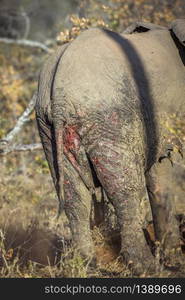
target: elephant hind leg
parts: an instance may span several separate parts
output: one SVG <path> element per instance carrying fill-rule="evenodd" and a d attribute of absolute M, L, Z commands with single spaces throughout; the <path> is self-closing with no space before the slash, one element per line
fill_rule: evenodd
<path fill-rule="evenodd" d="M 69 221 L 73 242 L 74 247 L 84 258 L 91 259 L 94 257 L 94 252 L 93 243 L 91 235 L 90 224 L 91 211 L 92 201 L 92 196 L 90 192 L 83 182 L 81 178 L 77 172 L 73 167 L 69 161 L 65 157 L 64 172 L 64 209 L 66 214 Z"/>
<path fill-rule="evenodd" d="M 140 163 L 128 148 L 127 144 L 123 150 L 123 145 L 111 146 L 111 141 L 103 139 L 89 154 L 90 158 L 92 162 L 98 177 L 106 193 L 108 198 L 114 206 L 117 216 L 121 232 L 121 252 L 127 265 L 131 267 L 135 273 L 144 273 L 154 268 L 154 258 L 146 241 L 142 227 L 143 223 L 143 217 L 141 211 L 141 203 L 143 199 L 147 197 L 147 193 L 145 181 L 145 177 L 141 168 Z"/>
<path fill-rule="evenodd" d="M 64 166 L 61 167 L 64 169 L 64 196 L 63 203 L 66 214 L 69 220 L 71 231 L 75 246 L 84 257 L 89 257 L 89 258 L 93 256 L 93 247 L 90 229 L 90 222 L 92 199 L 92 195 L 86 184 L 83 181 L 78 171 L 77 167 L 73 166 L 70 160 L 70 155 L 64 157 Z M 53 180 L 58 195 L 59 197 L 58 181 L 59 183 L 59 172 L 57 160 L 56 142 L 54 136 L 54 128 L 52 127 L 46 122 L 40 118 L 37 118 L 38 125 L 41 139 L 45 153 L 50 169 Z M 91 175 L 87 166 L 85 164 L 85 170 L 86 178 L 86 182 L 91 182 Z M 71 152 L 65 153 L 66 154 Z"/>
<path fill-rule="evenodd" d="M 172 167 L 169 161 L 165 160 L 160 163 L 157 163 L 147 172 L 146 177 L 148 192 L 152 211 L 154 227 L 156 238 L 159 241 L 161 250 L 161 258 L 165 265 L 173 268 L 174 267 L 180 266 L 182 256 L 180 242 L 180 233 L 178 224 L 177 220 L 175 216 L 175 210 L 174 203 L 172 200 L 173 191 L 170 191 L 170 185 L 171 179 Z"/>

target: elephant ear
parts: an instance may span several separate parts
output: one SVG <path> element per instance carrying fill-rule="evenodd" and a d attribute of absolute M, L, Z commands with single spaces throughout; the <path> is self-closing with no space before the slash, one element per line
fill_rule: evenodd
<path fill-rule="evenodd" d="M 171 30 L 182 44 L 185 46 L 185 19 L 178 19 L 174 20 L 171 24 L 170 30 L 171 28 Z"/>
<path fill-rule="evenodd" d="M 146 32 L 150 30 L 159 30 L 163 29 L 162 30 L 166 29 L 165 27 L 151 23 L 145 22 L 141 22 L 137 21 L 139 22 L 135 22 L 123 31 L 122 34 L 130 34 L 135 33 Z"/>

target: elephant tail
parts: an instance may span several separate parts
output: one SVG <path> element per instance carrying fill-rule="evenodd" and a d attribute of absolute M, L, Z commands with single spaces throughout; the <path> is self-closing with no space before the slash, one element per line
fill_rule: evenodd
<path fill-rule="evenodd" d="M 60 126 L 59 124 L 56 125 L 54 130 L 55 134 L 56 152 L 57 173 L 57 181 L 55 185 L 56 185 L 56 189 L 59 201 L 58 216 L 59 217 L 64 207 L 64 149 L 63 132 L 64 126 L 63 122 L 60 122 Z"/>

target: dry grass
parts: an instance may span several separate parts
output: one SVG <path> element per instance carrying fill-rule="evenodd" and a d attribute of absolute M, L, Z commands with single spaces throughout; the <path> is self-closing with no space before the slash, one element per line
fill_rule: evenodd
<path fill-rule="evenodd" d="M 20 175 L 13 181 L 11 176 L 6 176 L 0 183 L 1 194 L 0 205 L 0 277 L 38 278 L 42 277 L 57 278 L 55 277 L 80 278 L 94 277 L 98 278 L 129 277 L 134 277 L 134 275 L 124 264 L 119 254 L 120 248 L 120 236 L 116 233 L 110 234 L 105 226 L 94 227 L 92 232 L 95 248 L 97 262 L 96 266 L 82 259 L 77 251 L 71 247 L 70 232 L 67 220 L 63 215 L 58 220 L 55 218 L 57 211 L 57 203 L 49 173 L 44 174 L 36 173 L 30 175 L 29 179 L 23 181 L 24 175 Z M 183 271 L 178 273 L 161 270 L 156 271 L 154 274 L 150 274 L 146 271 L 140 277 L 184 277 Z M 153 229 L 151 224 L 148 231 L 151 240 L 154 240 Z"/>

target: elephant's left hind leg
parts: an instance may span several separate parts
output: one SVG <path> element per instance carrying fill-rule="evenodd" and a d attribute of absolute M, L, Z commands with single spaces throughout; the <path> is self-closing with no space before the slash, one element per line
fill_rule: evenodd
<path fill-rule="evenodd" d="M 68 218 L 72 235 L 74 249 L 79 251 L 82 256 L 89 259 L 93 258 L 94 254 L 93 242 L 92 240 L 90 226 L 91 209 L 92 203 L 92 196 L 90 192 L 83 182 L 76 170 L 73 167 L 69 161 L 65 157 L 64 180 L 64 200 L 65 198 L 64 206 L 65 212 Z"/>

